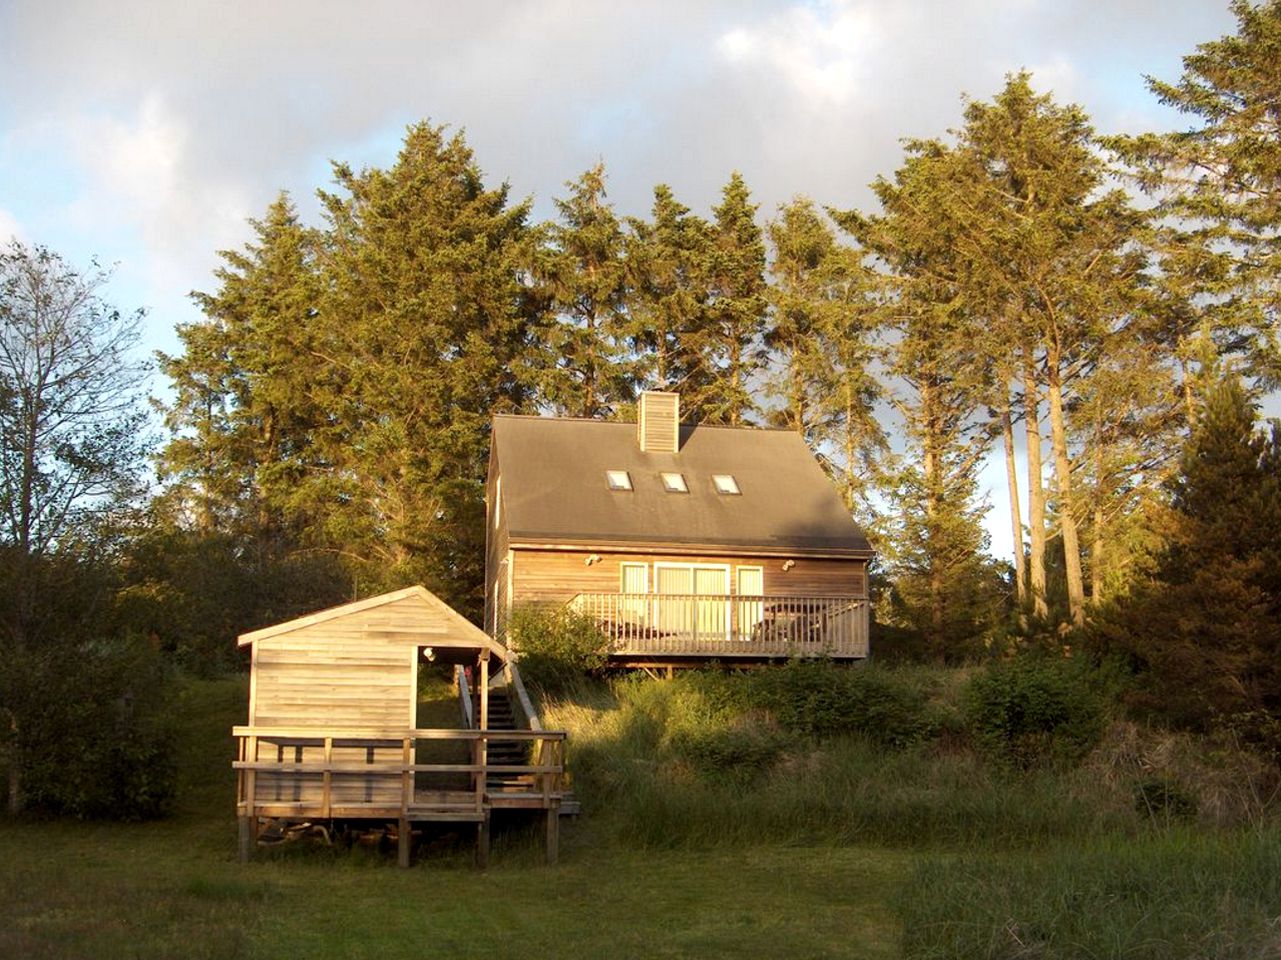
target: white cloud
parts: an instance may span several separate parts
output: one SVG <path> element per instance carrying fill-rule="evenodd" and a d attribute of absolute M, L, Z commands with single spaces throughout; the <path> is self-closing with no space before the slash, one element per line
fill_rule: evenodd
<path fill-rule="evenodd" d="M 0 207 L 0 245 L 4 245 L 15 239 L 26 243 L 25 232 L 16 217 L 4 209 Z"/>
<path fill-rule="evenodd" d="M 846 103 L 859 92 L 865 72 L 882 37 L 872 4 L 833 2 L 814 7 L 800 6 L 787 9 L 751 26 L 737 26 L 723 33 L 716 42 L 715 49 L 725 61 L 751 69 L 768 69 L 802 96 L 812 110 Z"/>
<path fill-rule="evenodd" d="M 1046 61 L 1027 65 L 1027 69 L 1031 75 L 1033 87 L 1039 91 L 1052 94 L 1055 100 L 1060 103 L 1079 102 L 1082 98 L 1083 93 L 1080 74 L 1076 66 L 1066 54 L 1059 51 Z"/>
<path fill-rule="evenodd" d="M 814 0 L 650 0 L 643 4 L 603 4 L 586 0 L 475 1 L 465 5 L 369 0 L 354 28 L 349 6 L 312 0 L 194 0 L 158 6 L 143 0 L 11 0 L 0 4 L 0 114 L 9 126 L 4 140 L 23 149 L 15 130 L 41 128 L 45 144 L 60 139 L 79 177 L 67 186 L 73 229 L 135 231 L 154 283 L 180 291 L 208 284 L 215 251 L 248 235 L 242 218 L 261 212 L 279 188 L 289 188 L 306 211 L 326 157 L 379 166 L 391 163 L 400 125 L 425 118 L 462 127 L 490 179 L 510 179 L 515 196 L 534 193 L 544 214 L 563 183 L 603 157 L 610 169 L 610 197 L 628 214 L 646 210 L 654 183 L 669 181 L 684 202 L 705 212 L 732 169 L 741 169 L 766 213 L 799 191 L 840 207 L 867 204 L 869 181 L 900 164 L 902 137 L 938 136 L 960 121 L 960 93 L 985 100 L 998 90 L 1004 74 L 1032 63 L 1039 87 L 1067 88 L 1106 131 L 1142 104 L 1142 70 L 1166 74 L 1180 53 L 1231 28 L 1231 15 L 1197 0 L 1171 0 L 1163 10 L 1161 31 L 1151 30 L 1151 6 L 1135 0 L 1092 0 L 1078 4 L 976 0 Z M 36 220 L 17 200 L 22 183 L 0 183 L 0 205 Z M 1117 95 L 1118 77 L 1130 78 L 1128 92 Z"/>
<path fill-rule="evenodd" d="M 65 117 L 56 130 L 79 166 L 85 186 L 69 204 L 70 221 L 89 234 L 132 228 L 138 230 L 148 258 L 140 271 L 157 297 L 165 291 L 190 289 L 194 277 L 206 271 L 216 249 L 231 242 L 244 231 L 244 219 L 251 211 L 242 185 L 206 168 L 197 155 L 198 142 L 192 135 L 191 124 L 173 111 L 159 93 L 145 93 L 131 112 L 122 116 L 99 111 Z"/>

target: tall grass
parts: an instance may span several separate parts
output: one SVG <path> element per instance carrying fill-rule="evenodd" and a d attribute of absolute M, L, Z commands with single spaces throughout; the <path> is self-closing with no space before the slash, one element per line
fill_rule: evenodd
<path fill-rule="evenodd" d="M 924 844 L 981 842 L 1005 846 L 1058 837 L 1084 837 L 1109 829 L 1134 830 L 1142 824 L 1125 789 L 1083 773 L 1043 770 L 1014 775 L 987 763 L 957 739 L 944 716 L 931 739 L 896 749 L 865 732 L 820 737 L 782 730 L 774 716 L 720 695 L 700 678 L 668 682 L 623 682 L 611 687 L 583 687 L 572 697 L 546 703 L 547 722 L 570 729 L 570 765 L 588 817 L 618 843 L 648 848 L 698 848 L 759 842 Z"/>
<path fill-rule="evenodd" d="M 1281 956 L 1281 834 L 1274 830 L 1206 834 L 1180 829 L 1152 831 L 1138 836 L 1104 835 L 1081 847 L 1060 844 L 1038 852 L 1011 856 L 976 855 L 933 859 L 918 867 L 900 893 L 898 909 L 904 923 L 904 955 L 911 960 L 942 958 L 1123 957 L 1127 960 L 1167 960 L 1186 956 L 1210 960 L 1256 960 Z"/>

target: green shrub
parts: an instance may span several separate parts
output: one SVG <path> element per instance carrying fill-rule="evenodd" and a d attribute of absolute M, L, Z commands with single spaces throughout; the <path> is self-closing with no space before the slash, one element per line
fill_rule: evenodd
<path fill-rule="evenodd" d="M 561 692 L 572 689 L 586 677 L 604 667 L 607 661 L 606 640 L 591 617 L 563 607 L 551 608 L 530 605 L 514 609 L 507 631 L 507 644 L 519 653 L 521 674 L 525 680 L 546 692 Z"/>
<path fill-rule="evenodd" d="M 1028 655 L 1007 662 L 996 662 L 972 678 L 965 691 L 966 720 L 974 743 L 990 758 L 1022 769 L 1045 763 L 1072 764 L 1082 759 L 1101 739 L 1107 724 L 1106 697 L 1090 666 L 1084 662 Z"/>
<path fill-rule="evenodd" d="M 901 672 L 885 670 L 872 666 L 844 667 L 821 661 L 794 661 L 784 666 L 728 676 L 702 674 L 697 681 L 710 700 L 721 708 L 743 712 L 752 710 L 767 711 L 783 730 L 816 738 L 855 734 L 885 746 L 904 747 L 928 738 L 936 730 L 938 721 L 932 713 L 924 689 Z"/>
<path fill-rule="evenodd" d="M 165 813 L 174 795 L 175 775 L 173 721 L 168 709 L 172 685 L 169 666 L 144 640 L 115 640 L 53 647 L 9 663 L 8 677 L 17 731 L 10 746 L 21 767 L 23 794 L 28 807 L 61 816 L 131 820 L 151 819 Z"/>
<path fill-rule="evenodd" d="M 1142 780 L 1134 789 L 1134 804 L 1136 811 L 1158 821 L 1194 817 L 1198 811 L 1198 804 L 1196 798 L 1170 779 L 1163 777 L 1149 777 Z"/>
<path fill-rule="evenodd" d="M 773 726 L 743 717 L 739 722 L 724 726 L 680 729 L 669 739 L 672 752 L 687 763 L 704 779 L 746 785 L 756 780 L 776 763 L 788 740 Z"/>

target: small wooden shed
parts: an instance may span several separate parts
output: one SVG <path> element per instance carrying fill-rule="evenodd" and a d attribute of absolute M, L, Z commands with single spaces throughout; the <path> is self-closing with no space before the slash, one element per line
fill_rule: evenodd
<path fill-rule="evenodd" d="M 420 585 L 329 609 L 242 635 L 237 642 L 251 649 L 249 725 L 263 727 L 410 729 L 415 726 L 418 666 L 427 650 L 436 662 L 474 665 L 485 659 L 506 660 L 506 649 Z"/>
<path fill-rule="evenodd" d="M 423 587 L 416 586 L 340 606 L 242 635 L 238 644 L 251 647 L 251 669 L 248 724 L 232 731 L 239 741 L 237 767 L 242 859 L 249 855 L 262 818 L 308 820 L 332 818 L 394 820 L 400 824 L 402 862 L 407 862 L 411 821 L 444 820 L 476 821 L 482 860 L 490 812 L 495 806 L 559 809 L 562 733 L 542 731 L 508 650 Z M 429 661 L 474 669 L 457 671 L 461 721 L 457 729 L 417 729 L 416 718 L 419 665 Z M 417 745 L 426 740 L 458 740 L 470 745 L 470 763 L 432 764 L 416 762 Z M 500 688 L 522 720 L 502 730 L 490 730 L 489 705 L 491 685 Z M 494 764 L 489 751 L 491 741 L 520 744 L 517 763 Z M 431 777 L 469 775 L 470 788 L 433 789 Z"/>

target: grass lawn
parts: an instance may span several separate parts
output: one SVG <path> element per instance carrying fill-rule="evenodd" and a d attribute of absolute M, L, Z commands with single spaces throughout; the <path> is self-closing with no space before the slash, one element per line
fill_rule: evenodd
<path fill-rule="evenodd" d="M 561 866 L 540 866 L 538 837 L 517 831 L 496 840 L 489 872 L 473 871 L 463 846 L 424 857 L 408 872 L 394 866 L 394 855 L 317 848 L 266 853 L 247 866 L 236 864 L 230 726 L 243 715 L 244 683 L 237 680 L 189 684 L 183 696 L 185 768 L 177 813 L 165 822 L 137 824 L 0 821 L 0 957 L 263 958 L 501 957 L 527 951 L 533 956 L 596 957 L 896 957 L 900 933 L 889 900 L 913 866 L 913 853 L 861 847 L 764 847 L 660 853 L 616 849 L 594 842 L 587 822 L 565 825 Z"/>
<path fill-rule="evenodd" d="M 834 743 L 815 773 L 793 765 L 757 784 L 689 781 L 670 810 L 655 804 L 671 790 L 643 792 L 654 766 L 641 748 L 648 725 L 624 711 L 588 716 L 578 727 L 580 772 L 591 772 L 590 729 L 596 729 L 595 810 L 563 828 L 560 866 L 544 867 L 538 829 L 496 829 L 489 871 L 472 870 L 467 835 L 420 845 L 414 869 L 397 869 L 394 852 L 302 842 L 260 852 L 248 866 L 235 862 L 231 726 L 244 716 L 245 682 L 238 680 L 186 682 L 180 703 L 182 776 L 174 816 L 148 825 L 0 819 L 0 958 L 286 958 L 707 957 L 980 958 L 1000 960 L 1017 957 L 1236 960 L 1281 957 L 1281 836 L 1270 821 L 1229 829 L 1186 820 L 1157 825 L 1101 819 L 1090 832 L 1040 797 L 1048 789 L 1001 781 L 985 786 L 977 766 L 950 770 L 942 757 L 868 754 Z M 808 841 L 789 811 L 812 792 L 804 817 L 865 813 L 825 839 Z M 425 690 L 422 718 L 449 722 L 447 698 Z M 1032 811 L 1010 831 L 994 825 L 1025 800 Z M 620 819 L 646 818 L 647 831 L 620 829 Z M 655 687 L 645 695 L 671 699 L 672 687 Z M 958 823 L 942 830 L 939 807 Z M 983 791 L 1005 798 L 994 807 Z"/>

